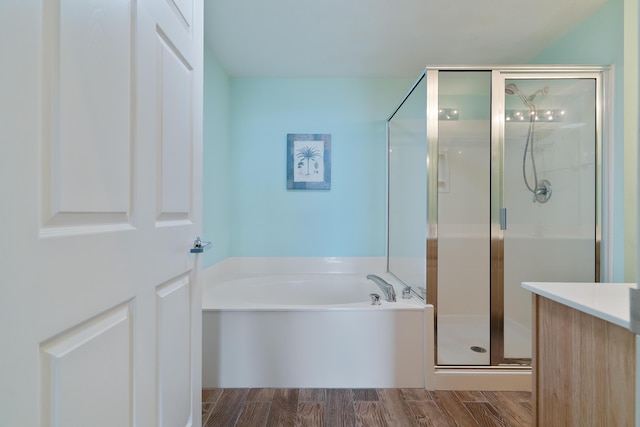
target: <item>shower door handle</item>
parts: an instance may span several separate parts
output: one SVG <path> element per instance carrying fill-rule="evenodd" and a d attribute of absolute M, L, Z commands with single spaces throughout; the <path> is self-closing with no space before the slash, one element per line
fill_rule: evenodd
<path fill-rule="evenodd" d="M 500 230 L 506 230 L 507 228 L 507 211 L 504 207 L 500 209 Z"/>

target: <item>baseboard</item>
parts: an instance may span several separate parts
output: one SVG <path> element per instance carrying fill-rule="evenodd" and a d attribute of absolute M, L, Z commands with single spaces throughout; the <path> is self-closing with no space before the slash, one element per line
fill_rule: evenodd
<path fill-rule="evenodd" d="M 467 369 L 462 368 L 460 369 L 436 369 L 433 375 L 433 390 L 474 390 L 497 391 L 532 391 L 532 375 L 531 370 L 495 369 L 477 369 L 473 368 Z"/>

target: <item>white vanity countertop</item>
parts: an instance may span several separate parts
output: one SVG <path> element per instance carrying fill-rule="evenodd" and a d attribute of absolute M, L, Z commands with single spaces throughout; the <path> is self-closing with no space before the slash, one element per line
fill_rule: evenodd
<path fill-rule="evenodd" d="M 610 322 L 628 329 L 630 328 L 630 303 L 629 288 L 636 288 L 636 283 L 575 283 L 553 282 L 523 282 L 522 287 L 534 293 L 596 317 Z"/>

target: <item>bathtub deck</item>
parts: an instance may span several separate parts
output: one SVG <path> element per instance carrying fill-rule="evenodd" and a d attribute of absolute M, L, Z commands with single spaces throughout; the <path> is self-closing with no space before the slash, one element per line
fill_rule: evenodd
<path fill-rule="evenodd" d="M 461 425 L 466 426 L 508 426 L 515 427 L 531 425 L 531 392 L 451 391 L 429 391 L 421 389 L 203 389 L 202 427 L 265 426 L 392 426 L 405 427 L 431 425 L 444 427 Z"/>

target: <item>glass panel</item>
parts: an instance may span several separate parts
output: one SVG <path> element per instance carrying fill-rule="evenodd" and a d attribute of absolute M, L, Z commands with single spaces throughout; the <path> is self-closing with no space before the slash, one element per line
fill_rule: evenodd
<path fill-rule="evenodd" d="M 488 365 L 490 345 L 490 176 L 491 151 L 490 130 L 490 95 L 491 73 L 487 71 L 478 72 L 456 71 L 439 73 L 438 92 L 439 113 L 438 200 L 438 272 L 437 327 L 437 364 L 442 365 Z"/>
<path fill-rule="evenodd" d="M 504 359 L 527 359 L 531 357 L 531 295 L 520 287 L 522 281 L 580 281 L 591 282 L 595 280 L 596 132 L 596 83 L 594 79 L 508 79 L 505 86 L 504 194 L 504 206 L 507 210 L 507 228 L 504 235 Z"/>
<path fill-rule="evenodd" d="M 388 269 L 405 284 L 417 288 L 426 286 L 426 237 L 427 233 L 426 194 L 426 158 L 427 154 L 426 137 L 426 79 L 423 77 L 388 123 L 389 140 L 388 211 Z"/>

